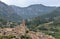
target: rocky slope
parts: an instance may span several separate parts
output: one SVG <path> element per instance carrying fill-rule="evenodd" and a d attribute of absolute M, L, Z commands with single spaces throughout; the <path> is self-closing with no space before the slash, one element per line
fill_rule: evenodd
<path fill-rule="evenodd" d="M 4 3 L 0 1 L 0 20 L 1 18 L 4 19 L 8 20 L 12 21 L 10 20 L 15 21 L 13 20 L 17 21 L 15 20 L 20 20 L 20 16 L 16 13 L 14 11 L 11 7 Z"/>
<path fill-rule="evenodd" d="M 27 7 L 20 7 L 12 5 L 11 6 L 17 14 L 21 16 L 23 18 L 30 18 L 35 17 L 41 15 L 46 14 L 50 12 L 51 12 L 57 8 L 58 7 L 51 7 L 40 4 L 34 4 L 36 5 L 31 5 Z"/>

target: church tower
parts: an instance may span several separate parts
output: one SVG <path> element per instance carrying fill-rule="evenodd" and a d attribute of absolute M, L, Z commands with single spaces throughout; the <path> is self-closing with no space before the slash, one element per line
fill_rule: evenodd
<path fill-rule="evenodd" d="M 22 26 L 26 26 L 25 20 L 22 20 Z"/>

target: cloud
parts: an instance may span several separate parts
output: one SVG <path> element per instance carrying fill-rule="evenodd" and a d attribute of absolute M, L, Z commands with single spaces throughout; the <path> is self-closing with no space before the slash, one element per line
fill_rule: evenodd
<path fill-rule="evenodd" d="M 0 0 L 2 1 L 9 5 L 13 5 L 22 6 L 27 6 L 28 4 L 28 0 Z"/>
<path fill-rule="evenodd" d="M 11 5 L 15 5 L 19 6 L 24 7 L 28 6 L 32 4 L 42 4 L 50 6 L 60 6 L 60 0 L 0 0 L 6 3 L 7 4 Z"/>

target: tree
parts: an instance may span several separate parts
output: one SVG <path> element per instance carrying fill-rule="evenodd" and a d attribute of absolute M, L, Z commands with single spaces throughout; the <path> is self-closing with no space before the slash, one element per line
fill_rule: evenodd
<path fill-rule="evenodd" d="M 21 39 L 32 39 L 32 38 L 28 36 L 23 36 L 22 34 Z"/>

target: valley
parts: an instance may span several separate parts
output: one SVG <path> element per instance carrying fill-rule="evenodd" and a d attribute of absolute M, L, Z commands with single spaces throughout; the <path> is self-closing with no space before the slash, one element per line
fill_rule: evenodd
<path fill-rule="evenodd" d="M 60 7 L 46 6 L 42 4 L 37 4 L 31 5 L 27 7 L 21 7 L 13 5 L 8 5 L 0 1 L 0 39 L 60 39 Z"/>

